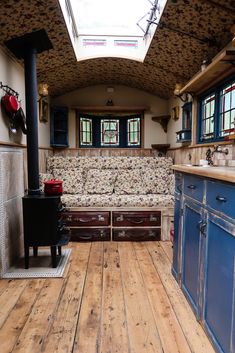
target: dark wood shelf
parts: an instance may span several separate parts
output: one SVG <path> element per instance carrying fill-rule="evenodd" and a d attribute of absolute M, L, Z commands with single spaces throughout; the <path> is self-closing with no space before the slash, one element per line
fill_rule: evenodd
<path fill-rule="evenodd" d="M 152 149 L 154 149 L 159 150 L 157 151 L 164 153 L 164 155 L 169 148 L 170 148 L 170 144 L 153 144 L 151 145 Z"/>
<path fill-rule="evenodd" d="M 215 58 L 203 71 L 199 71 L 196 75 L 194 75 L 190 81 L 181 89 L 180 94 L 187 92 L 193 93 L 195 94 L 199 94 L 208 89 L 224 78 L 235 73 L 235 50 L 225 50 L 215 57 Z"/>
<path fill-rule="evenodd" d="M 160 116 L 156 116 L 152 117 L 152 120 L 155 122 L 161 123 L 160 124 L 162 127 L 165 133 L 167 132 L 167 126 L 169 121 L 171 117 L 170 115 L 164 115 Z"/>
<path fill-rule="evenodd" d="M 82 113 L 83 112 L 92 112 L 90 113 L 97 112 L 141 112 L 145 111 L 149 109 L 149 107 L 145 106 L 119 106 L 113 105 L 115 106 L 110 106 L 104 105 L 106 106 L 71 106 L 72 109 L 75 109 Z"/>

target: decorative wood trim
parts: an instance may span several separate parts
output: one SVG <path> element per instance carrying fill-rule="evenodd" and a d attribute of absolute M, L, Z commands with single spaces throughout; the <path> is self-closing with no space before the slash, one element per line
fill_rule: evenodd
<path fill-rule="evenodd" d="M 198 109 L 198 103 L 197 99 L 194 99 L 192 109 L 192 142 L 191 144 L 193 145 L 197 144 L 197 127 L 198 115 L 197 117 Z"/>
<path fill-rule="evenodd" d="M 145 137 L 145 117 L 143 112 L 142 111 L 141 118 L 141 149 L 144 149 Z"/>
<path fill-rule="evenodd" d="M 8 142 L 0 141 L 0 146 L 14 147 L 17 148 L 27 148 L 27 145 L 25 144 L 14 143 Z M 49 150 L 53 151 L 53 148 L 49 147 L 39 147 L 40 150 Z"/>
<path fill-rule="evenodd" d="M 71 109 L 76 109 L 80 113 L 89 112 L 91 113 L 98 112 L 137 112 L 141 113 L 149 109 L 149 107 L 143 106 L 108 106 L 104 105 L 106 106 L 72 106 Z"/>
<path fill-rule="evenodd" d="M 169 121 L 171 117 L 170 115 L 164 115 L 160 116 L 156 116 L 152 117 L 152 120 L 155 122 L 161 123 L 160 124 L 162 127 L 165 133 L 167 133 L 167 126 Z"/>
<path fill-rule="evenodd" d="M 218 145 L 230 145 L 234 144 L 233 140 L 229 140 L 231 141 L 216 141 L 212 143 L 198 144 L 197 144 L 186 146 L 177 147 L 173 148 L 169 148 L 168 151 L 178 150 L 187 149 L 200 148 L 213 146 Z"/>

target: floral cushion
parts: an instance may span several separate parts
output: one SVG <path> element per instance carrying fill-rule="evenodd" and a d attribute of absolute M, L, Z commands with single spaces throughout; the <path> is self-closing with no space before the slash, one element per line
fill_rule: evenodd
<path fill-rule="evenodd" d="M 84 177 L 83 172 L 77 169 L 63 170 L 65 169 L 54 169 L 53 172 L 54 178 L 58 180 L 63 180 L 63 192 L 69 194 L 81 194 L 83 193 L 84 185 Z"/>
<path fill-rule="evenodd" d="M 104 194 L 82 195 L 74 195 L 64 194 L 61 199 L 64 204 L 65 202 L 66 207 L 169 207 L 174 208 L 174 197 L 171 195 L 162 195 L 156 194 L 150 195 L 118 195 L 114 194 L 110 195 Z"/>
<path fill-rule="evenodd" d="M 73 169 L 78 167 L 78 157 L 65 157 L 67 158 L 60 156 L 55 156 L 51 157 L 48 157 L 47 162 L 47 170 L 51 172 L 55 169 L 64 169 L 66 170 Z"/>
<path fill-rule="evenodd" d="M 140 170 L 136 169 L 128 170 L 123 169 L 125 170 L 119 170 L 118 173 L 114 188 L 115 189 L 115 193 L 120 195 L 127 194 L 146 194 L 142 179 Z"/>
<path fill-rule="evenodd" d="M 176 175 L 172 174 L 168 176 L 168 183 L 169 193 L 170 195 L 174 195 L 175 189 L 175 176 Z"/>
<path fill-rule="evenodd" d="M 85 191 L 89 194 L 112 194 L 114 189 L 114 185 L 117 175 L 117 171 L 112 170 L 108 170 L 90 169 L 89 171 L 88 169 L 87 177 L 85 185 Z"/>
<path fill-rule="evenodd" d="M 39 173 L 39 183 L 40 191 L 43 192 L 44 192 L 44 181 L 50 180 L 53 179 L 53 175 L 50 173 Z"/>
<path fill-rule="evenodd" d="M 156 168 L 154 169 L 150 168 L 146 168 L 146 169 L 142 171 L 142 175 L 143 181 L 145 185 L 147 195 L 148 194 L 165 194 L 169 193 L 168 178 L 169 176 L 165 168 Z"/>
<path fill-rule="evenodd" d="M 167 169 L 169 172 L 172 165 L 172 158 L 166 157 L 133 157 L 127 156 L 123 157 L 119 156 L 105 157 L 100 156 L 98 157 L 72 157 L 55 156 L 47 158 L 47 170 L 50 171 L 54 169 L 66 169 L 66 170 L 75 168 L 88 169 L 134 169 L 155 168 L 162 167 Z"/>

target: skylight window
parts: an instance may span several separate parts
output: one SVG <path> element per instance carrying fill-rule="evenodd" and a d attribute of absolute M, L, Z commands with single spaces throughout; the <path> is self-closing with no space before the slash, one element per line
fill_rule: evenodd
<path fill-rule="evenodd" d="M 75 19 L 79 33 L 79 34 L 106 35 L 116 35 L 141 36 L 144 34 L 136 24 L 142 17 L 150 11 L 151 5 L 148 0 L 97 0 L 71 0 L 71 4 L 73 9 Z"/>
<path fill-rule="evenodd" d="M 157 25 L 152 23 L 151 21 L 158 23 L 159 21 L 167 0 L 59 0 L 62 8 L 75 52 L 78 60 L 82 60 L 97 57 L 107 56 L 131 58 L 139 61 L 143 61 L 151 41 Z M 77 37 L 73 36 L 77 32 Z"/>

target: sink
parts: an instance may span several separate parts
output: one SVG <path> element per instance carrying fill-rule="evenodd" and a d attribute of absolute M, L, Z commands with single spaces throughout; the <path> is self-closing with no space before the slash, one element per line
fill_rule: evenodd
<path fill-rule="evenodd" d="M 217 165 L 206 165 L 192 164 L 183 164 L 184 166 L 195 167 L 201 167 L 212 168 L 210 167 L 214 168 L 212 167 L 217 167 Z"/>

